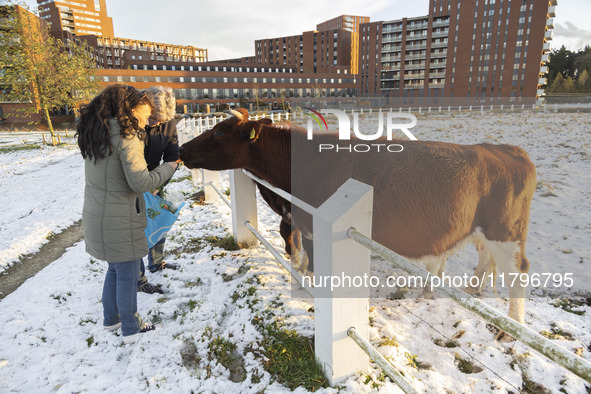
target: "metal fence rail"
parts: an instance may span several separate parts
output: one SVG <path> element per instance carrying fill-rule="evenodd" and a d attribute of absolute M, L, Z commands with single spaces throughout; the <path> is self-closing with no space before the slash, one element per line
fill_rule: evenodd
<path fill-rule="evenodd" d="M 404 377 L 401 373 L 394 369 L 393 365 L 382 355 L 365 339 L 360 335 L 354 327 L 352 327 L 347 331 L 347 335 L 360 346 L 367 355 L 383 370 L 385 374 L 407 394 L 413 394 L 418 393 Z"/>
<path fill-rule="evenodd" d="M 496 326 L 580 377 L 591 382 L 591 363 L 570 351 L 558 345 L 486 304 L 462 291 L 452 287 L 435 287 L 440 291 L 446 294 L 463 307 L 477 314 Z M 351 227 L 347 234 L 348 237 L 378 254 L 410 274 L 422 277 L 429 283 L 433 278 L 431 274 L 382 245 L 365 236 Z"/>

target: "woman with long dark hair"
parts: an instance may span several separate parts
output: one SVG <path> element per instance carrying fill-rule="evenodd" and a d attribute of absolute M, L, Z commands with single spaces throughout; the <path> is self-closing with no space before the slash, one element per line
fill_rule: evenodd
<path fill-rule="evenodd" d="M 116 84 L 106 88 L 88 104 L 81 108 L 76 134 L 81 153 L 85 161 L 85 190 L 82 222 L 87 252 L 94 257 L 108 262 L 108 268 L 103 288 L 102 300 L 104 316 L 103 326 L 107 329 L 115 332 L 120 326 L 124 343 L 130 343 L 136 340 L 140 334 L 155 329 L 154 325 L 142 321 L 137 312 L 137 285 L 140 269 L 140 259 L 148 253 L 148 245 L 144 230 L 146 226 L 146 215 L 143 193 L 155 189 L 172 177 L 177 165 L 173 162 L 166 162 L 149 172 L 144 157 L 144 127 L 152 111 L 152 105 L 146 96 L 131 86 Z"/>

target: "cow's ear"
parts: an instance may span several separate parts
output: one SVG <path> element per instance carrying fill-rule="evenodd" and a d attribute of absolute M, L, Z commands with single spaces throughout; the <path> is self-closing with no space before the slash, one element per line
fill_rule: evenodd
<path fill-rule="evenodd" d="M 259 120 L 260 123 L 264 125 L 269 125 L 273 123 L 273 121 L 271 119 L 267 118 L 263 118 Z"/>
<path fill-rule="evenodd" d="M 250 142 L 255 142 L 258 138 L 261 130 L 263 126 L 259 121 L 249 121 L 241 125 L 242 129 L 241 133 L 243 140 L 246 140 Z"/>

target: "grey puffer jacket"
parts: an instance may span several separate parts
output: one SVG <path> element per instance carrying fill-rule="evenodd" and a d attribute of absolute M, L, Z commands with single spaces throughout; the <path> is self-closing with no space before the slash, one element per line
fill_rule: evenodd
<path fill-rule="evenodd" d="M 164 163 L 152 171 L 148 171 L 144 155 L 144 143 L 135 135 L 131 138 L 120 138 L 120 124 L 113 118 L 109 120 L 111 130 L 110 135 L 113 150 L 112 154 L 97 160 L 85 158 L 85 189 L 82 221 L 87 252 L 95 258 L 114 263 L 140 259 L 148 253 L 148 245 L 144 230 L 146 226 L 146 214 L 143 193 L 155 189 L 172 177 L 174 170 L 172 165 Z"/>

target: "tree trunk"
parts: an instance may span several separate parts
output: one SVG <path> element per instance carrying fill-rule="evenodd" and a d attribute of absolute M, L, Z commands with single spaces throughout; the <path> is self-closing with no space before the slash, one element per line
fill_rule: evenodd
<path fill-rule="evenodd" d="M 52 143 L 55 148 L 56 145 L 56 138 L 52 123 L 50 117 L 49 112 L 47 108 L 43 108 L 43 111 L 48 125 L 49 131 L 51 135 Z"/>

